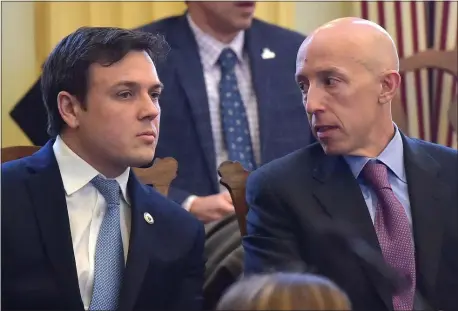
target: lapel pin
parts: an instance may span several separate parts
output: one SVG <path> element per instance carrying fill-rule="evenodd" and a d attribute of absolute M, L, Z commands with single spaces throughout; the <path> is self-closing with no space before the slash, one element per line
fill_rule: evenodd
<path fill-rule="evenodd" d="M 153 218 L 149 213 L 145 212 L 144 214 L 144 218 L 145 220 L 148 224 L 152 224 L 154 223 L 154 219 Z"/>
<path fill-rule="evenodd" d="M 261 57 L 264 59 L 271 59 L 275 58 L 276 54 L 268 48 L 264 48 L 262 52 Z"/>

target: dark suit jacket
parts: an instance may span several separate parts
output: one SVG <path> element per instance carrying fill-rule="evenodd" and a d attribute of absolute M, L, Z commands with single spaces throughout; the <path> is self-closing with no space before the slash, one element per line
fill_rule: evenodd
<path fill-rule="evenodd" d="M 170 189 L 169 196 L 180 204 L 189 194 L 204 195 L 218 193 L 218 188 L 215 153 L 210 120 L 208 101 L 201 62 L 196 41 L 185 15 L 163 19 L 140 28 L 145 31 L 163 34 L 172 48 L 165 62 L 157 65 L 158 74 L 165 87 L 160 100 L 162 110 L 160 139 L 156 151 L 156 157 L 171 156 L 178 160 L 179 172 Z M 250 29 L 246 31 L 245 49 L 249 55 L 254 89 L 257 97 L 262 163 L 266 163 L 309 144 L 312 139 L 300 91 L 295 82 L 295 62 L 297 51 L 304 38 L 301 34 L 255 19 Z M 36 144 L 41 145 L 48 139 L 46 132 L 46 118 L 39 87 L 35 86 L 14 109 L 11 114 L 13 118 L 25 132 Z M 268 48 L 277 55 L 272 59 L 262 59 L 261 55 L 263 48 Z"/>
<path fill-rule="evenodd" d="M 313 144 L 254 171 L 249 177 L 247 184 L 247 198 L 250 208 L 247 218 L 247 236 L 243 241 L 245 252 L 245 274 L 275 269 L 285 269 L 297 262 L 305 263 L 313 272 L 325 275 L 332 279 L 348 293 L 355 310 L 392 310 L 391 293 L 379 276 L 347 249 L 342 251 L 320 237 L 319 223 L 325 220 L 340 225 L 344 223 L 377 251 L 378 255 L 382 256 L 374 228 L 365 202 L 360 189 L 345 160 L 339 156 L 326 156 L 319 144 Z M 458 212 L 457 178 L 458 159 L 456 150 L 404 137 L 405 163 L 412 214 L 417 266 L 417 288 L 425 300 L 436 310 L 456 310 L 458 306 Z"/>
<path fill-rule="evenodd" d="M 64 189 L 59 170 L 50 141 L 46 146 L 30 157 L 2 164 L 2 210 L 1 227 L 2 309 L 13 309 L 84 310 L 79 289 Z M 128 189 L 132 202 L 132 222 L 128 256 L 120 303 L 120 310 L 200 310 L 202 306 L 202 289 L 204 278 L 204 231 L 201 223 L 175 203 L 166 199 L 151 187 L 140 184 L 136 177 L 131 173 L 128 183 Z M 144 212 L 150 213 L 156 221 L 149 225 L 144 219 Z"/>

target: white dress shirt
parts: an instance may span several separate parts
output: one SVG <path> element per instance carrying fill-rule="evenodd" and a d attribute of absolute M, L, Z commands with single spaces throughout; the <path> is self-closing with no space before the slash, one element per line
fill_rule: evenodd
<path fill-rule="evenodd" d="M 85 309 L 87 310 L 91 302 L 94 277 L 94 263 L 96 244 L 99 231 L 107 206 L 104 198 L 101 193 L 89 182 L 100 173 L 76 154 L 66 145 L 62 139 L 58 136 L 53 146 L 53 150 L 58 164 L 64 186 L 74 252 L 80 292 Z M 130 205 L 127 193 L 127 183 L 129 176 L 130 168 L 115 179 L 119 184 L 122 192 L 122 196 L 120 210 L 120 222 L 125 261 L 127 259 L 128 247 L 131 222 Z"/>

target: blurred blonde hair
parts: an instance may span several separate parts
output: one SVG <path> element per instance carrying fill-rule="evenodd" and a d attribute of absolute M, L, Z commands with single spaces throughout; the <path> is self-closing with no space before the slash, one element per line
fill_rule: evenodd
<path fill-rule="evenodd" d="M 351 310 L 351 304 L 346 294 L 332 282 L 326 278 L 317 275 L 296 273 L 272 273 L 274 274 L 257 275 L 251 276 L 240 280 L 231 286 L 220 300 L 217 306 L 216 310 Z"/>

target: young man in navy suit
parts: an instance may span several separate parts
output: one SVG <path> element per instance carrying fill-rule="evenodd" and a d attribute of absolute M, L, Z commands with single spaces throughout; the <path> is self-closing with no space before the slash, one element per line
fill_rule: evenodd
<path fill-rule="evenodd" d="M 145 31 L 163 34 L 172 47 L 165 63 L 158 67 L 158 72 L 166 87 L 162 94 L 162 135 L 156 151 L 156 157 L 172 156 L 178 160 L 179 172 L 169 192 L 170 197 L 206 223 L 220 218 L 234 211 L 230 196 L 218 182 L 217 167 L 226 159 L 241 161 L 251 170 L 308 144 L 313 140 L 307 120 L 305 110 L 301 103 L 301 96 L 294 79 L 295 64 L 294 60 L 296 52 L 304 38 L 302 34 L 253 18 L 256 2 L 229 1 L 225 2 L 187 1 L 188 11 L 183 15 L 166 18 L 141 27 Z M 46 136 L 41 108 L 39 89 L 35 86 L 14 109 L 12 116 L 34 143 L 40 145 Z M 235 61 L 232 68 L 221 69 L 220 55 L 232 55 Z M 231 97 L 223 102 L 220 94 L 227 88 L 231 90 Z M 234 77 L 231 81 L 221 80 L 221 75 Z M 36 117 L 31 121 L 29 114 L 33 108 Z M 235 114 L 229 115 L 232 104 L 236 109 Z M 236 136 L 237 131 L 245 136 Z M 232 121 L 237 127 L 229 126 Z"/>
<path fill-rule="evenodd" d="M 200 310 L 202 306 L 202 291 L 205 261 L 203 257 L 204 233 L 203 224 L 177 204 L 164 198 L 151 187 L 141 184 L 130 168 L 146 165 L 153 159 L 159 135 L 160 106 L 159 101 L 163 86 L 156 71 L 156 60 L 169 49 L 162 37 L 146 33 L 115 28 L 81 28 L 61 41 L 47 59 L 41 79 L 43 96 L 49 121 L 48 132 L 53 138 L 33 156 L 2 164 L 2 309 L 94 310 Z"/>

